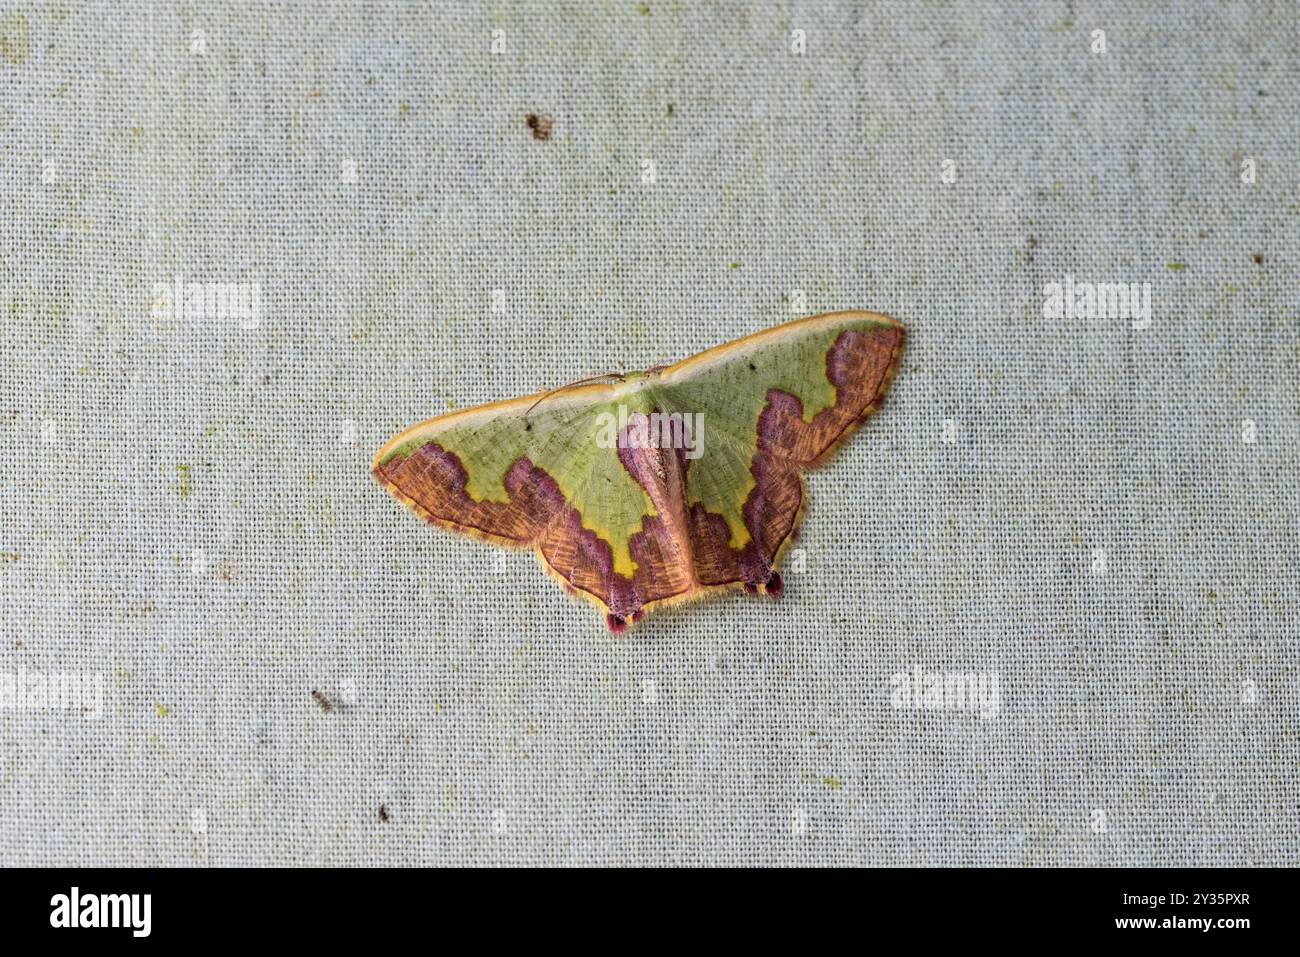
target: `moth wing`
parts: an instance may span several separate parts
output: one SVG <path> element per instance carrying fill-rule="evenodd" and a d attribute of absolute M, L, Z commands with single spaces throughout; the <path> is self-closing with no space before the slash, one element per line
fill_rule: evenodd
<path fill-rule="evenodd" d="M 807 496 L 801 473 L 826 459 L 878 407 L 897 368 L 906 336 L 900 322 L 869 312 L 839 312 L 793 322 L 709 350 L 664 370 L 653 388 L 662 406 L 701 423 L 698 457 L 687 464 L 687 507 L 695 569 L 703 585 L 720 585 L 739 582 L 751 587 L 780 588 L 777 559 L 803 513 Z"/>
<path fill-rule="evenodd" d="M 376 454 L 373 476 L 396 497 L 432 524 L 503 545 L 536 549 L 546 568 L 576 593 L 589 598 L 618 620 L 634 616 L 644 605 L 688 590 L 687 565 L 645 490 L 622 465 L 609 423 L 618 423 L 619 404 L 629 400 L 609 385 L 592 385 L 478 407 L 429 420 L 398 435 Z"/>

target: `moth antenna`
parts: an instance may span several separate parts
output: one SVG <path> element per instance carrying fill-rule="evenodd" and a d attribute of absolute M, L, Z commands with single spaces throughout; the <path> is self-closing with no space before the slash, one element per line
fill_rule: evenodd
<path fill-rule="evenodd" d="M 547 391 L 542 394 L 529 407 L 524 416 L 525 420 L 541 402 L 561 392 L 574 387 L 610 380 L 622 381 L 625 377 L 624 373 L 618 372 L 609 372 L 574 381 Z"/>

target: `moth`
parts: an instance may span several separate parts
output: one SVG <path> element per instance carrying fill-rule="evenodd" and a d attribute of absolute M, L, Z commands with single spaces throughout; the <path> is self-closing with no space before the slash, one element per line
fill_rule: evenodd
<path fill-rule="evenodd" d="M 446 414 L 403 431 L 378 451 L 371 469 L 377 481 L 429 523 L 505 546 L 533 549 L 547 573 L 603 611 L 609 630 L 620 632 L 658 607 L 734 588 L 776 597 L 784 587 L 777 568 L 808 503 L 803 473 L 821 463 L 879 406 L 898 367 L 906 336 L 900 322 L 882 315 L 854 310 L 793 321 L 705 351 L 684 361 L 642 372 L 618 373 L 533 395 Z"/>

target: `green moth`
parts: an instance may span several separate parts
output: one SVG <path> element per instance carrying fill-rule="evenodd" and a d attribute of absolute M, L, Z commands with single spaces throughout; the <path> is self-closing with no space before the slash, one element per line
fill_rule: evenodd
<path fill-rule="evenodd" d="M 529 548 L 568 590 L 597 604 L 616 633 L 659 606 L 735 587 L 776 596 L 783 587 L 777 567 L 807 504 L 803 472 L 821 462 L 878 407 L 898 366 L 905 338 L 901 323 L 870 312 L 837 312 L 791 322 L 711 349 L 679 363 L 451 413 L 412 427 L 389 441 L 373 460 L 374 477 L 430 523 L 506 546 Z"/>

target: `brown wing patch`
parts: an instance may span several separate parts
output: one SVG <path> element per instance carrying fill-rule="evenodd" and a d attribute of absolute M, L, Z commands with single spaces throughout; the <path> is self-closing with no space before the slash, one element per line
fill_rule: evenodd
<path fill-rule="evenodd" d="M 506 503 L 473 499 L 466 491 L 468 476 L 458 457 L 430 440 L 407 456 L 391 458 L 373 469 L 376 478 L 427 520 L 481 537 L 520 547 L 530 546 L 563 506 L 563 496 L 547 474 L 522 457 L 510 467 L 503 484 L 510 496 Z"/>
<path fill-rule="evenodd" d="M 394 457 L 374 468 L 375 477 L 428 521 L 498 543 L 536 549 L 550 571 L 574 590 L 594 599 L 613 615 L 625 619 L 637 617 L 645 604 L 669 598 L 691 588 L 688 570 L 682 566 L 671 530 L 659 516 L 647 516 L 640 531 L 633 535 L 629 546 L 637 567 L 632 578 L 616 573 L 609 544 L 583 525 L 580 513 L 569 505 L 558 485 L 547 472 L 523 457 L 512 464 L 502 484 L 509 495 L 508 502 L 478 501 L 466 493 L 468 474 L 457 456 L 430 440 L 405 457 Z"/>
<path fill-rule="evenodd" d="M 788 393 L 772 392 L 757 425 L 760 454 L 782 455 L 808 467 L 818 464 L 845 439 L 874 411 L 886 392 L 904 343 L 904 332 L 901 327 L 881 326 L 867 332 L 848 330 L 839 335 L 826 356 L 826 376 L 836 389 L 836 401 L 808 422 L 803 421 L 800 402 Z"/>

